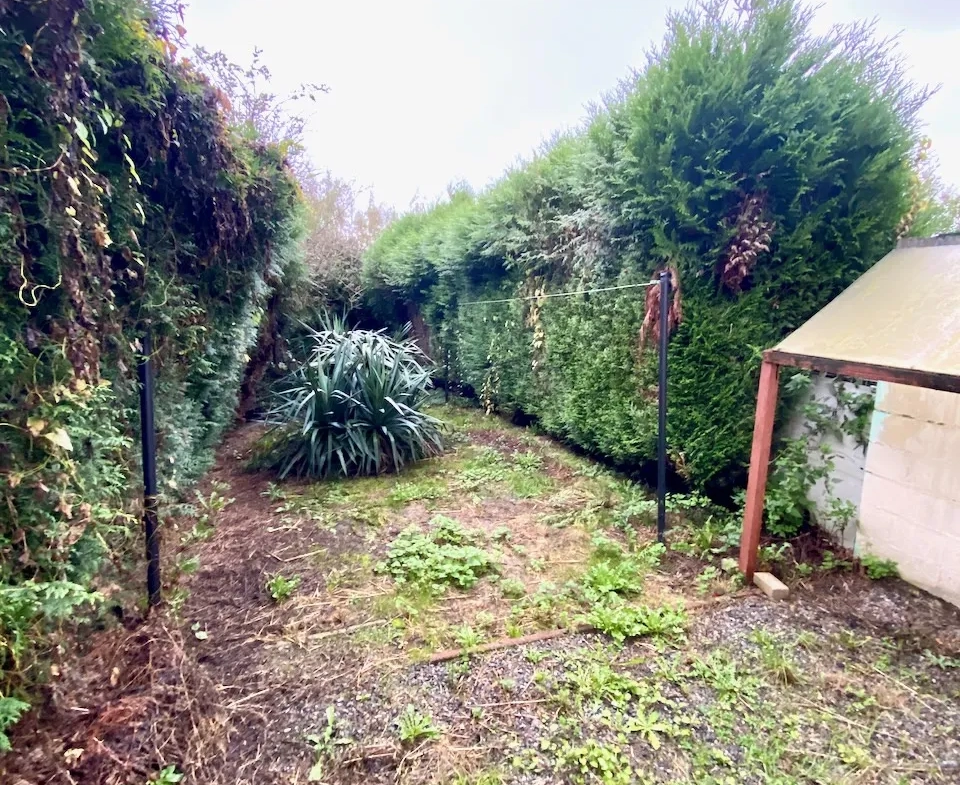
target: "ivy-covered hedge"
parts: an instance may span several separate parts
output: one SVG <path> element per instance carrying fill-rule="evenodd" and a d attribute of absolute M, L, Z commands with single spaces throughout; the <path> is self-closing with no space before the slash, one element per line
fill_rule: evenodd
<path fill-rule="evenodd" d="M 890 48 L 871 39 L 869 27 L 845 28 L 818 39 L 809 30 L 811 12 L 789 0 L 771 0 L 735 14 L 728 3 L 712 2 L 670 17 L 666 39 L 641 72 L 624 84 L 582 131 L 567 136 L 478 196 L 463 191 L 426 213 L 406 215 L 387 229 L 364 260 L 372 307 L 380 307 L 383 318 L 403 318 L 420 311 L 431 329 L 432 351 L 441 362 L 449 353 L 452 378 L 473 388 L 486 405 L 533 414 L 549 432 L 616 461 L 639 466 L 655 458 L 656 353 L 648 339 L 657 324 L 642 328 L 647 311 L 657 313 L 641 289 L 505 303 L 471 304 L 481 301 L 644 282 L 664 268 L 676 273 L 680 294 L 671 317 L 669 437 L 674 468 L 695 487 L 721 492 L 741 483 L 749 450 L 760 353 L 813 314 L 892 247 L 910 206 L 910 153 L 916 142 L 915 114 L 925 95 L 906 82 Z"/>
<path fill-rule="evenodd" d="M 51 596 L 76 604 L 102 584 L 102 571 L 123 543 L 142 550 L 136 515 L 140 483 L 136 444 L 138 423 L 136 369 L 141 331 L 149 324 L 154 334 L 161 484 L 165 493 L 176 496 L 208 466 L 218 437 L 232 420 L 247 356 L 256 341 L 265 299 L 288 271 L 300 197 L 278 148 L 241 138 L 225 126 L 219 95 L 189 64 L 178 58 L 164 19 L 143 0 L 11 0 L 0 13 L 0 381 L 0 672 L 22 670 L 31 624 L 40 620 Z"/>

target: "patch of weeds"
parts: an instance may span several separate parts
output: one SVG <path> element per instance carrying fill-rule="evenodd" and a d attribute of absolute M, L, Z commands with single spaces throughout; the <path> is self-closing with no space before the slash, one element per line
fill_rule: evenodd
<path fill-rule="evenodd" d="M 618 481 L 613 484 L 615 493 L 620 497 L 620 502 L 614 508 L 612 515 L 612 523 L 617 527 L 624 530 L 634 529 L 639 525 L 650 524 L 654 521 L 657 510 L 657 502 L 655 498 L 650 498 L 650 491 L 642 486 L 626 481 Z"/>
<path fill-rule="evenodd" d="M 325 715 L 326 723 L 320 734 L 311 734 L 306 737 L 307 743 L 313 748 L 316 759 L 308 774 L 307 782 L 319 782 L 323 780 L 325 767 L 329 760 L 334 756 L 337 746 L 346 746 L 352 744 L 354 740 L 340 736 L 341 723 L 336 717 L 335 709 L 332 705 L 327 707 Z"/>
<path fill-rule="evenodd" d="M 275 574 L 266 581 L 265 587 L 273 600 L 278 603 L 287 600 L 293 593 L 301 583 L 301 577 L 297 575 L 288 578 L 280 574 Z"/>
<path fill-rule="evenodd" d="M 872 767 L 873 761 L 869 751 L 854 744 L 842 743 L 838 743 L 836 748 L 840 760 L 846 765 L 858 771 L 864 771 Z"/>
<path fill-rule="evenodd" d="M 701 524 L 684 527 L 684 536 L 671 542 L 670 548 L 675 551 L 693 556 L 699 559 L 707 559 L 727 552 L 732 545 L 730 533 L 732 528 L 734 538 L 739 534 L 739 523 L 730 514 L 708 515 Z"/>
<path fill-rule="evenodd" d="M 636 715 L 629 718 L 623 728 L 626 733 L 634 733 L 650 745 L 653 750 L 659 750 L 662 745 L 661 736 L 671 737 L 677 734 L 677 728 L 661 717 L 660 713 L 654 710 L 646 711 L 641 709 L 637 711 Z"/>
<path fill-rule="evenodd" d="M 543 626 L 551 626 L 565 624 L 574 605 L 567 591 L 560 588 L 554 583 L 549 581 L 540 582 L 537 590 L 534 594 L 523 597 L 512 607 L 512 614 L 516 618 L 527 618 Z"/>
<path fill-rule="evenodd" d="M 860 713 L 866 712 L 878 706 L 878 702 L 876 698 L 865 691 L 864 689 L 851 686 L 848 686 L 844 691 L 846 695 L 852 699 L 847 708 L 848 711 L 852 711 Z"/>
<path fill-rule="evenodd" d="M 491 541 L 499 543 L 507 543 L 512 537 L 512 532 L 510 528 L 506 526 L 498 526 L 491 534 Z"/>
<path fill-rule="evenodd" d="M 569 690 L 578 703 L 599 703 L 605 701 L 620 709 L 625 709 L 631 700 L 642 694 L 643 689 L 641 684 L 629 676 L 613 669 L 608 658 L 608 653 L 600 651 L 593 660 L 589 654 L 584 658 L 574 658 L 570 666 L 564 674 L 562 684 Z"/>
<path fill-rule="evenodd" d="M 841 629 L 835 635 L 836 639 L 843 647 L 852 651 L 859 649 L 871 643 L 871 638 L 865 636 L 861 637 L 851 630 L 845 629 Z"/>
<path fill-rule="evenodd" d="M 592 551 L 591 558 L 596 561 L 619 561 L 625 559 L 625 554 L 622 546 L 615 540 L 608 537 L 601 533 L 597 533 L 591 538 Z"/>
<path fill-rule="evenodd" d="M 808 577 L 814 573 L 814 566 L 805 562 L 800 562 L 795 565 L 794 569 L 799 577 L 804 578 Z"/>
<path fill-rule="evenodd" d="M 508 693 L 513 693 L 516 689 L 516 680 L 512 678 L 508 677 L 504 677 L 499 680 L 498 683 L 502 690 Z"/>
<path fill-rule="evenodd" d="M 468 626 L 464 626 L 457 629 L 454 635 L 454 640 L 460 648 L 468 651 L 474 649 L 483 642 L 483 637 L 481 633 L 473 628 Z"/>
<path fill-rule="evenodd" d="M 398 584 L 410 584 L 428 586 L 440 592 L 449 584 L 463 589 L 472 588 L 481 577 L 494 571 L 497 565 L 488 553 L 474 543 L 480 541 L 480 534 L 463 528 L 457 521 L 438 515 L 430 523 L 430 527 L 426 533 L 414 526 L 403 530 L 389 546 L 386 560 L 377 565 L 377 571 L 391 575 Z"/>
<path fill-rule="evenodd" d="M 387 496 L 387 503 L 394 506 L 402 506 L 417 501 L 432 500 L 442 498 L 445 494 L 445 486 L 435 479 L 423 479 L 425 480 L 398 483 L 391 489 Z"/>
<path fill-rule="evenodd" d="M 274 482 L 269 482 L 265 491 L 261 492 L 261 496 L 263 496 L 274 502 L 284 500 L 287 498 L 284 490 Z"/>
<path fill-rule="evenodd" d="M 691 666 L 693 673 L 714 689 L 720 699 L 729 701 L 752 698 L 756 693 L 759 685 L 756 679 L 740 671 L 735 663 L 726 652 L 716 651 L 704 658 L 697 657 L 692 661 Z"/>
<path fill-rule="evenodd" d="M 506 578 L 499 583 L 502 596 L 509 599 L 518 599 L 522 597 L 526 594 L 526 589 L 522 581 L 512 578 Z"/>
<path fill-rule="evenodd" d="M 175 615 L 179 615 L 187 600 L 190 596 L 190 591 L 186 588 L 182 586 L 176 586 L 165 597 L 167 604 L 171 611 Z"/>
<path fill-rule="evenodd" d="M 784 542 L 779 544 L 771 544 L 763 546 L 759 549 L 758 558 L 761 564 L 770 565 L 780 564 L 787 561 L 788 552 L 792 552 L 792 546 L 788 543 Z"/>
<path fill-rule="evenodd" d="M 434 725 L 432 718 L 429 713 L 422 712 L 410 703 L 395 721 L 399 739 L 401 743 L 408 744 L 422 740 L 437 739 L 440 735 L 440 729 Z"/>
<path fill-rule="evenodd" d="M 708 565 L 698 575 L 695 581 L 697 593 L 703 596 L 709 593 L 713 590 L 715 584 L 721 577 L 720 571 L 714 565 Z"/>
<path fill-rule="evenodd" d="M 768 631 L 760 629 L 756 629 L 747 637 L 758 646 L 760 659 L 764 668 L 777 683 L 785 686 L 799 683 L 799 672 L 798 667 L 793 659 L 788 653 L 788 646 L 780 642 Z"/>
<path fill-rule="evenodd" d="M 538 664 L 547 658 L 549 655 L 545 652 L 541 650 L 532 648 L 528 648 L 524 650 L 524 659 L 532 664 Z"/>
<path fill-rule="evenodd" d="M 517 622 L 507 622 L 505 625 L 505 634 L 510 638 L 518 638 L 523 636 L 523 628 Z"/>
<path fill-rule="evenodd" d="M 554 481 L 548 475 L 524 471 L 512 471 L 507 474 L 506 483 L 512 495 L 519 499 L 525 499 L 539 497 L 551 490 L 554 486 Z"/>
<path fill-rule="evenodd" d="M 226 483 L 218 482 L 214 482 L 210 493 L 206 497 L 197 490 L 196 495 L 198 504 L 203 511 L 211 516 L 215 516 L 221 512 L 228 506 L 234 502 L 234 498 L 227 498 L 225 494 L 229 492 L 230 486 Z"/>
<path fill-rule="evenodd" d="M 892 577 L 899 577 L 898 567 L 895 561 L 891 560 L 886 560 L 870 555 L 866 555 L 860 558 L 860 563 L 864 570 L 867 576 L 871 580 L 880 580 Z"/>
<path fill-rule="evenodd" d="M 593 500 L 584 507 L 552 513 L 547 513 L 540 516 L 539 520 L 544 524 L 557 529 L 566 528 L 576 526 L 587 531 L 592 531 L 605 527 L 605 517 L 608 513 L 601 500 Z"/>
<path fill-rule="evenodd" d="M 824 551 L 823 558 L 820 568 L 821 572 L 845 571 L 851 569 L 853 565 L 851 561 L 839 557 L 832 551 Z"/>
<path fill-rule="evenodd" d="M 465 462 L 463 466 L 458 473 L 454 488 L 470 493 L 475 493 L 490 485 L 503 481 L 509 470 L 509 466 L 503 456 L 495 449 L 488 447 L 483 447 L 476 450 L 476 454 Z"/>
<path fill-rule="evenodd" d="M 960 669 L 960 657 L 952 657 L 935 653 L 928 649 L 923 651 L 923 658 L 928 662 L 941 670 L 954 669 Z"/>
<path fill-rule="evenodd" d="M 181 544 L 185 547 L 197 543 L 207 541 L 214 535 L 215 529 L 209 519 L 203 517 L 196 521 L 191 529 L 182 537 Z"/>
<path fill-rule="evenodd" d="M 152 776 L 149 782 L 158 785 L 176 785 L 184 780 L 185 775 L 179 771 L 175 765 L 168 765 Z"/>
<path fill-rule="evenodd" d="M 190 575 L 196 573 L 200 567 L 200 560 L 198 556 L 193 556 L 188 558 L 184 558 L 177 561 L 174 568 L 177 573 L 181 575 Z"/>
<path fill-rule="evenodd" d="M 628 638 L 644 636 L 653 636 L 676 642 L 684 639 L 688 618 L 683 608 L 634 606 L 615 600 L 596 603 L 585 618 L 587 623 L 621 643 Z"/>
<path fill-rule="evenodd" d="M 445 669 L 448 680 L 454 684 L 458 683 L 460 679 L 468 674 L 471 669 L 471 661 L 469 657 L 464 655 L 448 662 Z"/>
<path fill-rule="evenodd" d="M 491 613 L 487 611 L 479 611 L 474 618 L 474 624 L 481 629 L 490 630 L 496 625 L 496 617 Z"/>
<path fill-rule="evenodd" d="M 462 773 L 456 773 L 451 781 L 451 785 L 502 785 L 503 781 L 503 775 L 499 770 L 493 769 L 487 769 L 482 771 L 470 774 Z"/>
<path fill-rule="evenodd" d="M 347 555 L 341 556 L 338 563 L 343 563 L 342 567 L 328 569 L 325 576 L 325 586 L 327 590 L 333 592 L 342 588 L 353 587 L 361 584 L 370 578 L 373 568 L 371 555 L 365 554 Z"/>
<path fill-rule="evenodd" d="M 575 744 L 567 740 L 561 741 L 556 751 L 555 759 L 557 769 L 568 773 L 569 781 L 580 785 L 585 783 L 596 782 L 602 785 L 628 785 L 634 781 L 633 771 L 628 757 L 618 745 L 604 743 L 588 738 L 581 744 Z"/>
<path fill-rule="evenodd" d="M 585 597 L 592 602 L 598 602 L 612 595 L 634 595 L 639 593 L 643 586 L 643 580 L 634 562 L 630 559 L 617 562 L 603 561 L 591 567 L 582 578 L 582 587 Z"/>
<path fill-rule="evenodd" d="M 512 461 L 515 467 L 523 471 L 534 472 L 542 470 L 544 465 L 544 461 L 542 456 L 530 451 L 525 452 L 515 452 L 512 456 Z"/>
<path fill-rule="evenodd" d="M 692 492 L 688 493 L 668 493 L 666 500 L 666 508 L 668 512 L 685 513 L 689 513 L 701 510 L 712 510 L 716 505 L 711 499 L 697 492 Z"/>

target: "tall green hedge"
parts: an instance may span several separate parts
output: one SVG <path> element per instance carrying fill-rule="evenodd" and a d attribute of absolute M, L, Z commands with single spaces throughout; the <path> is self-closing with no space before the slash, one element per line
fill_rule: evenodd
<path fill-rule="evenodd" d="M 165 493 L 175 497 L 211 462 L 213 445 L 233 418 L 237 392 L 269 291 L 283 280 L 296 232 L 299 193 L 277 147 L 242 139 L 225 126 L 217 91 L 174 51 L 165 21 L 143 0 L 11 0 L 0 8 L 0 391 L 0 671 L 20 671 L 30 626 L 48 605 L 53 611 L 102 583 L 102 572 L 126 542 L 141 550 L 136 513 L 139 488 L 136 366 L 141 332 L 148 324 L 154 332 L 161 484 Z"/>
<path fill-rule="evenodd" d="M 404 216 L 385 231 L 364 260 L 371 302 L 386 319 L 420 311 L 432 329 L 433 352 L 450 353 L 454 377 L 473 388 L 487 405 L 533 414 L 549 432 L 619 462 L 641 465 L 655 457 L 656 352 L 640 346 L 639 334 L 646 310 L 643 289 L 489 305 L 471 302 L 641 282 L 668 266 L 679 275 L 683 316 L 670 341 L 669 436 L 674 467 L 696 487 L 721 492 L 740 483 L 748 455 L 760 352 L 809 317 L 894 246 L 898 223 L 909 209 L 910 153 L 916 141 L 915 113 L 926 95 L 905 81 L 890 47 L 872 41 L 869 25 L 840 29 L 821 39 L 810 33 L 811 11 L 789 0 L 769 0 L 741 13 L 718 1 L 669 16 L 668 35 L 640 73 L 624 83 L 582 131 L 559 138 L 550 148 L 479 195 L 462 192 L 426 213 Z"/>

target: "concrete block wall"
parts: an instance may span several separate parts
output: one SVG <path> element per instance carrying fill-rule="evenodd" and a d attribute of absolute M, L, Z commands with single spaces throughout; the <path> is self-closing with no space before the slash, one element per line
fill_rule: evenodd
<path fill-rule="evenodd" d="M 825 433 L 811 440 L 816 443 L 810 449 L 811 460 L 818 460 L 816 453 L 821 445 L 828 446 L 833 456 L 833 470 L 830 477 L 830 492 L 823 481 L 817 482 L 807 495 L 813 505 L 812 515 L 815 522 L 846 548 L 854 549 L 857 533 L 857 519 L 853 519 L 842 532 L 834 531 L 828 515 L 831 498 L 852 503 L 856 509 L 860 506 L 865 473 L 866 453 L 865 447 L 850 435 L 845 433 L 839 435 Z M 835 385 L 840 385 L 844 392 L 861 394 L 872 392 L 872 386 L 843 381 L 817 374 L 813 376 L 809 393 L 798 405 L 787 426 L 787 436 L 791 438 L 807 437 L 813 427 L 806 419 L 803 411 L 805 404 L 811 401 L 822 404 L 832 411 L 838 408 Z"/>
<path fill-rule="evenodd" d="M 855 548 L 858 555 L 868 554 L 895 561 L 903 579 L 960 606 L 960 395 L 908 386 L 880 383 L 878 387 L 860 503 L 860 522 Z"/>

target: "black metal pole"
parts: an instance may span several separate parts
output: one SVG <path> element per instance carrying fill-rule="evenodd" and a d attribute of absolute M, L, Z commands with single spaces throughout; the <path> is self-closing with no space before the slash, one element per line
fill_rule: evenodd
<path fill-rule="evenodd" d="M 660 316 L 658 407 L 658 490 L 657 536 L 659 542 L 664 543 L 666 524 L 666 491 L 667 445 L 666 429 L 667 415 L 667 353 L 669 336 L 668 321 L 669 317 L 670 275 L 669 271 L 664 271 L 659 276 Z"/>
<path fill-rule="evenodd" d="M 449 401 L 450 379 L 449 348 L 445 346 L 445 388 L 444 397 L 445 403 Z"/>
<path fill-rule="evenodd" d="M 138 373 L 140 385 L 140 413 L 142 456 L 144 487 L 144 506 L 143 517 L 146 545 L 148 602 L 150 606 L 157 606 L 161 601 L 161 590 L 158 517 L 156 453 L 152 356 L 152 340 L 149 327 L 146 327 L 142 337 L 142 354 L 138 366 Z"/>

